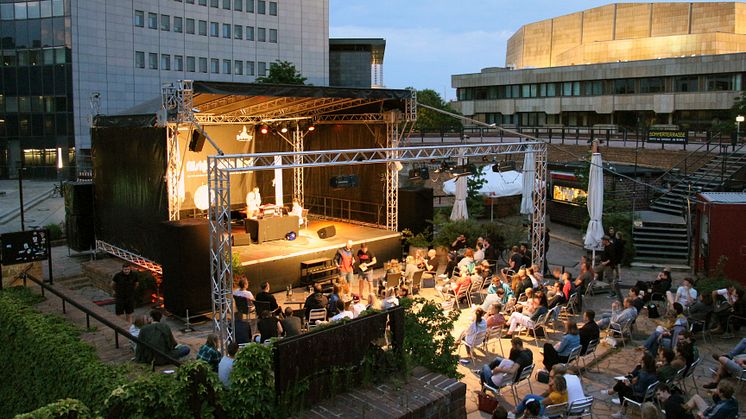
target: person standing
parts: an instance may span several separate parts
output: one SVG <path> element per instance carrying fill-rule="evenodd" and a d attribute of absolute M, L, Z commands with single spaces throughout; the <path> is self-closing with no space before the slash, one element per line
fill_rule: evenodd
<path fill-rule="evenodd" d="M 131 265 L 128 263 L 124 263 L 120 272 L 114 275 L 112 279 L 111 286 L 114 291 L 115 303 L 115 312 L 117 316 L 124 315 L 127 322 L 131 324 L 132 320 L 132 314 L 134 310 L 135 300 L 135 293 L 138 283 L 136 274 L 132 273 Z"/>
<path fill-rule="evenodd" d="M 374 265 L 378 262 L 372 251 L 370 251 L 366 243 L 362 242 L 360 248 L 357 252 L 357 266 L 359 278 L 358 295 L 367 295 L 364 291 L 366 284 L 368 287 L 368 293 L 372 292 L 374 288 L 373 281 L 373 271 Z"/>
<path fill-rule="evenodd" d="M 351 286 L 354 279 L 354 264 L 355 262 L 352 250 L 352 240 L 348 240 L 345 246 L 337 251 L 334 260 L 339 272 L 340 278 L 344 278 Z"/>

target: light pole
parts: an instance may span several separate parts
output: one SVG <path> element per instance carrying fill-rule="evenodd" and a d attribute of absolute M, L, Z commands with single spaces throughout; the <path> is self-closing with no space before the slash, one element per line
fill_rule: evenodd
<path fill-rule="evenodd" d="M 739 143 L 740 137 L 740 125 L 743 121 L 744 123 L 745 118 L 743 115 L 739 115 L 737 116 L 736 117 L 737 128 L 736 137 L 736 144 L 733 145 L 735 150 L 735 146 Z"/>

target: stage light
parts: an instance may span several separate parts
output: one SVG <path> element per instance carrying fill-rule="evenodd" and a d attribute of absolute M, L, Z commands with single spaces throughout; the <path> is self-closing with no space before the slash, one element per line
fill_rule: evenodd
<path fill-rule="evenodd" d="M 243 126 L 243 127 L 242 131 L 238 134 L 236 136 L 236 140 L 242 142 L 248 142 L 252 141 L 253 137 L 253 135 L 248 133 L 246 126 Z"/>
<path fill-rule="evenodd" d="M 280 130 L 280 132 L 284 134 L 288 132 L 288 128 L 286 126 L 282 126 Z"/>
<path fill-rule="evenodd" d="M 262 125 L 260 129 L 260 133 L 263 135 L 265 135 L 269 133 L 269 127 L 266 125 Z"/>
<path fill-rule="evenodd" d="M 409 172 L 409 179 L 414 181 L 415 180 L 422 180 L 429 179 L 429 171 L 427 167 L 422 167 L 418 168 L 412 169 Z"/>
<path fill-rule="evenodd" d="M 455 177 L 467 176 L 476 174 L 476 166 L 473 164 L 466 164 L 464 165 L 454 166 L 451 170 L 451 174 Z"/>
<path fill-rule="evenodd" d="M 492 171 L 497 173 L 501 172 L 512 171 L 516 170 L 516 166 L 515 161 L 511 160 L 507 160 L 503 161 L 500 161 L 496 163 L 492 166 Z"/>
<path fill-rule="evenodd" d="M 198 187 L 194 194 L 194 204 L 198 209 L 203 211 L 209 209 L 209 189 L 207 185 L 203 185 Z"/>
<path fill-rule="evenodd" d="M 315 126 L 313 125 L 311 125 L 306 129 L 310 132 L 315 131 Z"/>

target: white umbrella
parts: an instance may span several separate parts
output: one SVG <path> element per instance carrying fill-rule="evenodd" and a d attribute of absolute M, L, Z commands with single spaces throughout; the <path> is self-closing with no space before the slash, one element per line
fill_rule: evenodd
<path fill-rule="evenodd" d="M 594 152 L 592 155 L 589 176 L 587 199 L 587 206 L 590 218 L 584 242 L 586 249 L 593 249 L 593 259 L 595 262 L 595 251 L 600 248 L 600 244 L 604 234 L 602 223 L 604 188 L 604 178 L 602 164 L 602 158 L 600 153 Z"/>
<path fill-rule="evenodd" d="M 533 197 L 535 165 L 534 154 L 532 149 L 529 145 L 524 156 L 522 187 L 522 196 L 520 212 L 522 214 L 533 214 Z"/>
<path fill-rule="evenodd" d="M 468 219 L 468 211 L 466 202 L 467 194 L 467 176 L 461 176 L 456 180 L 455 201 L 450 218 L 452 221 L 460 220 L 464 220 Z M 459 158 L 459 165 L 465 164 L 466 159 L 462 158 Z"/>

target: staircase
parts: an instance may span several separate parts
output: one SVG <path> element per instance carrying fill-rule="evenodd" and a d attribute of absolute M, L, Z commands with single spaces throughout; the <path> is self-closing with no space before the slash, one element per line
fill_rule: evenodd
<path fill-rule="evenodd" d="M 633 240 L 635 248 L 635 258 L 632 266 L 649 267 L 673 266 L 687 269 L 689 261 L 689 225 L 686 219 L 688 199 L 694 199 L 698 192 L 723 191 L 735 175 L 746 167 L 746 146 L 743 145 L 731 152 L 710 153 L 700 156 L 689 155 L 686 159 L 708 159 L 705 164 L 695 171 L 678 175 L 672 175 L 674 169 L 667 174 L 667 183 L 673 186 L 650 204 L 650 211 L 635 211 L 635 223 L 633 229 Z"/>

